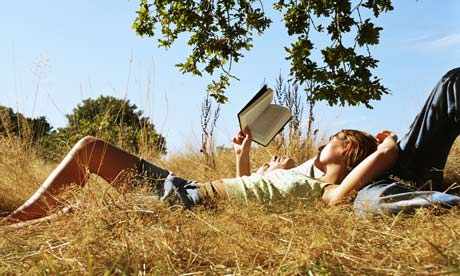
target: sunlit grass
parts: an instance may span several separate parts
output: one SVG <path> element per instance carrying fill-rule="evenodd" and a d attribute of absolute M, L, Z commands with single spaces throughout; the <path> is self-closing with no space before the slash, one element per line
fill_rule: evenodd
<path fill-rule="evenodd" d="M 229 203 L 210 208 L 199 207 L 189 211 L 176 207 L 169 208 L 152 199 L 147 188 L 140 186 L 124 194 L 119 193 L 98 177 L 92 177 L 84 189 L 73 187 L 65 194 L 65 201 L 77 205 L 70 214 L 64 215 L 53 221 L 13 230 L 0 229 L 0 275 L 146 275 L 386 275 L 429 275 L 460 274 L 460 209 L 456 208 L 446 211 L 434 210 L 421 210 L 410 216 L 384 216 L 363 219 L 355 216 L 351 204 L 328 208 L 316 202 L 295 201 L 273 205 L 261 205 L 254 203 L 247 206 Z M 0 137 L 0 209 L 4 216 L 30 196 L 56 165 L 45 163 L 19 141 Z M 232 176 L 235 170 L 233 151 L 223 150 L 217 153 L 215 169 L 206 162 L 197 149 L 191 147 L 185 152 L 171 157 L 167 160 L 154 160 L 179 175 L 203 181 Z M 297 148 L 293 151 L 294 144 L 273 143 L 269 148 L 257 148 L 253 155 L 253 169 L 273 154 L 296 153 L 298 159 L 306 159 L 315 153 L 308 144 L 298 140 Z M 458 178 L 458 145 L 454 145 L 447 168 L 448 182 L 455 183 Z"/>

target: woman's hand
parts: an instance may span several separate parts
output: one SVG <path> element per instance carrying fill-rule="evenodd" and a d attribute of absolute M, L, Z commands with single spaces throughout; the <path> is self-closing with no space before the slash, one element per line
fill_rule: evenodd
<path fill-rule="evenodd" d="M 384 130 L 384 131 L 379 132 L 376 136 L 378 143 L 378 144 L 382 144 L 387 138 L 390 139 L 391 139 L 395 142 L 397 142 L 398 137 L 397 136 L 394 132 L 388 130 Z"/>
<path fill-rule="evenodd" d="M 244 129 L 244 133 L 243 131 L 239 131 L 232 139 L 233 147 L 234 145 L 234 150 L 236 155 L 249 154 L 251 148 L 251 144 L 252 140 L 250 132 L 248 128 L 247 127 Z"/>
<path fill-rule="evenodd" d="M 290 169 L 295 167 L 295 162 L 292 158 L 288 157 L 285 157 L 273 156 L 270 161 L 259 168 L 256 172 L 257 173 L 262 174 L 278 169 Z"/>
<path fill-rule="evenodd" d="M 250 132 L 248 128 L 245 128 L 244 131 L 239 131 L 232 139 L 233 144 L 236 157 L 236 177 L 240 177 L 250 175 L 250 164 L 249 155 L 251 147 L 252 138 Z"/>
<path fill-rule="evenodd" d="M 384 130 L 377 134 L 376 137 L 378 141 L 377 151 L 389 152 L 393 152 L 397 155 L 398 149 L 397 142 L 398 138 L 396 134 L 393 132 L 386 130 Z"/>

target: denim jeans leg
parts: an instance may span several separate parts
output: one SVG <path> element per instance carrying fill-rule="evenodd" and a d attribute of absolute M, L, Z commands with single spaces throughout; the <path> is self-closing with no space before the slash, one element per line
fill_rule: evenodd
<path fill-rule="evenodd" d="M 431 207 L 435 205 L 447 208 L 460 205 L 460 197 L 457 196 L 436 191 L 418 191 L 394 181 L 388 178 L 364 187 L 358 194 L 354 202 L 355 213 L 361 217 L 372 214 L 387 214 L 412 213 L 417 209 Z"/>
<path fill-rule="evenodd" d="M 389 178 L 385 178 L 364 188 L 358 194 L 354 206 L 355 210 L 358 215 L 369 213 L 386 213 L 411 212 L 416 208 L 427 207 L 437 204 L 445 206 L 451 206 L 460 205 L 460 197 L 439 192 L 425 191 L 421 190 L 441 190 L 443 171 L 448 155 L 453 143 L 460 132 L 460 68 L 456 68 L 445 74 L 435 87 L 429 96 L 421 112 L 417 115 L 408 132 L 398 143 L 400 150 L 398 161 L 392 173 L 400 178 L 416 182 L 417 190 L 412 189 Z M 432 180 L 430 186 L 424 185 L 427 180 Z"/>
<path fill-rule="evenodd" d="M 445 74 L 432 91 L 420 113 L 419 113 L 410 127 L 408 132 L 398 143 L 400 150 L 398 161 L 393 173 L 401 178 L 414 181 L 419 189 L 430 190 L 441 190 L 443 172 L 449 152 L 456 138 L 460 133 L 460 68 L 456 68 Z M 429 179 L 433 185 L 425 185 Z"/>

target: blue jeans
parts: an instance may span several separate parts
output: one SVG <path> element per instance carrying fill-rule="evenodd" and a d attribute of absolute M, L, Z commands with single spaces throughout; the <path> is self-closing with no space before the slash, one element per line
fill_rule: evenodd
<path fill-rule="evenodd" d="M 398 142 L 399 150 L 399 157 L 391 175 L 365 187 L 358 194 L 353 205 L 357 214 L 389 213 L 393 214 L 401 212 L 411 212 L 420 207 L 429 207 L 435 204 L 446 207 L 460 205 L 460 197 L 440 192 L 442 186 L 443 172 L 449 152 L 456 138 L 460 133 L 460 67 L 447 72 L 433 89 L 424 106 L 413 122 L 407 134 Z M 413 183 L 412 187 L 405 185 L 407 181 Z"/>

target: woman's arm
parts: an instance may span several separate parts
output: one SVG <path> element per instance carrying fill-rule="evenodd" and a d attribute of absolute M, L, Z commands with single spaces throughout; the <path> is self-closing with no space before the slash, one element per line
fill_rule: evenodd
<path fill-rule="evenodd" d="M 250 152 L 252 139 L 248 127 L 244 131 L 240 131 L 233 137 L 232 142 L 233 142 L 236 159 L 236 177 L 247 176 L 245 175 L 250 175 Z"/>
<path fill-rule="evenodd" d="M 332 185 L 325 188 L 322 198 L 328 205 L 333 205 L 339 202 L 353 190 L 358 190 L 378 177 L 384 174 L 394 166 L 397 160 L 398 156 L 397 136 L 393 133 L 388 131 L 383 131 L 377 135 L 377 139 L 381 142 L 377 148 L 377 150 L 366 158 L 347 175 L 343 180 L 340 185 Z"/>

